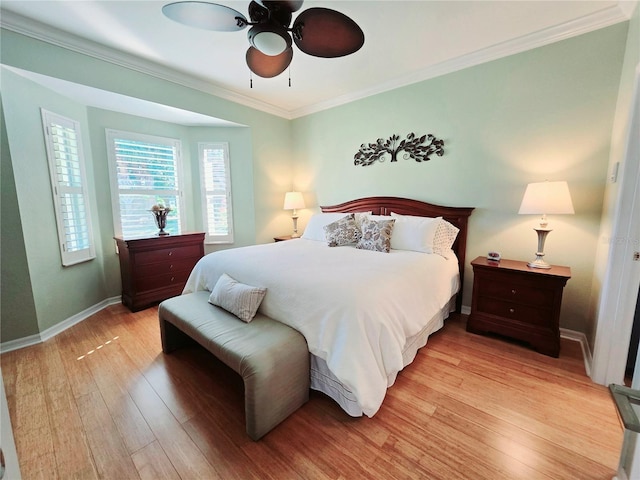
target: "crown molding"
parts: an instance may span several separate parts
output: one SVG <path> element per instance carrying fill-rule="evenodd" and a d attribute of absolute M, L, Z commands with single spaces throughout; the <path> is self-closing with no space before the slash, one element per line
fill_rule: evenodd
<path fill-rule="evenodd" d="M 281 117 L 290 119 L 289 112 L 268 103 L 256 100 L 233 91 L 214 85 L 208 80 L 189 74 L 184 73 L 163 65 L 100 44 L 3 9 L 0 18 L 0 27 L 10 31 L 104 61 L 138 72 L 219 97 L 226 100 Z"/>
<path fill-rule="evenodd" d="M 619 5 L 615 5 L 586 16 L 532 33 L 515 39 L 499 43 L 494 45 L 429 67 L 378 85 L 372 88 L 345 95 L 307 107 L 290 111 L 292 118 L 296 118 L 332 108 L 361 99 L 461 70 L 484 63 L 547 45 L 629 20 L 633 9 L 623 8 Z M 619 2 L 636 4 L 639 2 Z"/>
<path fill-rule="evenodd" d="M 628 20 L 633 12 L 633 8 L 627 8 L 629 2 L 637 6 L 638 1 L 630 2 L 622 1 L 617 5 L 606 8 L 589 15 L 485 48 L 429 67 L 378 85 L 374 87 L 298 109 L 286 110 L 215 85 L 208 80 L 178 71 L 151 61 L 104 46 L 8 11 L 3 10 L 0 19 L 0 27 L 42 41 L 148 75 L 219 97 L 223 99 L 290 120 L 346 104 L 358 100 L 498 59 L 567 39 Z"/>

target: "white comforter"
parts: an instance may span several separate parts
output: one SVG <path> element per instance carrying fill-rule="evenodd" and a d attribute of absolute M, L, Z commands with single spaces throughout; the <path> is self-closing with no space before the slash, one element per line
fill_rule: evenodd
<path fill-rule="evenodd" d="M 438 255 L 396 250 L 386 253 L 361 250 L 351 247 L 329 247 L 322 242 L 303 239 L 217 251 L 202 258 L 191 273 L 183 293 L 212 289 L 222 273 L 226 273 L 237 280 L 250 285 L 266 287 L 268 291 L 258 311 L 298 330 L 304 335 L 311 353 L 325 360 L 329 368 L 340 381 L 355 394 L 364 414 L 371 417 L 378 411 L 386 392 L 403 366 L 402 352 L 407 338 L 419 332 L 430 318 L 443 308 L 459 288 L 457 260 L 452 251 L 449 261 Z"/>

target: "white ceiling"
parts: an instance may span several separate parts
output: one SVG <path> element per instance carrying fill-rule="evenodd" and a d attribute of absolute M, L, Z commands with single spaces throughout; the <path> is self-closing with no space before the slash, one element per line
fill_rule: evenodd
<path fill-rule="evenodd" d="M 246 30 L 238 32 L 214 32 L 188 27 L 169 20 L 161 12 L 162 5 L 171 1 L 137 1 L 1 0 L 0 26 L 22 33 L 205 91 L 287 118 L 294 118 L 353 100 L 583 33 L 628 19 L 634 2 L 606 0 L 564 1 L 370 1 L 305 1 L 299 13 L 312 6 L 333 8 L 354 19 L 365 33 L 365 44 L 361 50 L 347 57 L 332 59 L 311 57 L 295 49 L 290 71 L 292 86 L 288 86 L 287 72 L 269 80 L 254 76 L 252 89 L 249 80 L 250 74 L 244 59 L 247 47 Z M 248 1 L 221 1 L 217 2 L 232 7 L 246 15 Z"/>

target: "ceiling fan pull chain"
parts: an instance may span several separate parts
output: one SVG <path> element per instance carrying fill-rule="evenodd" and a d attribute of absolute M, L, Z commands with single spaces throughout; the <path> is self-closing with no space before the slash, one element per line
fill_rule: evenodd
<path fill-rule="evenodd" d="M 253 84 L 252 73 L 250 69 L 250 87 L 252 90 L 253 86 Z"/>
<path fill-rule="evenodd" d="M 290 67 L 289 65 L 288 72 L 288 84 L 290 88 L 291 86 L 291 74 Z"/>

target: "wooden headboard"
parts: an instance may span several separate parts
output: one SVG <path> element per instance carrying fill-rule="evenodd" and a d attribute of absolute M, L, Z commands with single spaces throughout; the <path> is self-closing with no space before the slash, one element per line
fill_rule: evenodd
<path fill-rule="evenodd" d="M 428 217 L 441 217 L 460 229 L 456 240 L 452 248 L 458 257 L 461 287 L 456 300 L 456 310 L 460 312 L 462 304 L 462 288 L 464 284 L 464 277 L 468 219 L 474 208 L 464 207 L 449 207 L 432 204 L 416 200 L 396 197 L 365 197 L 336 205 L 320 207 L 322 212 L 357 212 L 370 211 L 375 215 L 389 215 L 393 212 L 402 215 L 410 215 Z"/>

